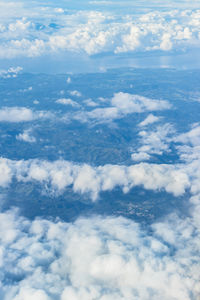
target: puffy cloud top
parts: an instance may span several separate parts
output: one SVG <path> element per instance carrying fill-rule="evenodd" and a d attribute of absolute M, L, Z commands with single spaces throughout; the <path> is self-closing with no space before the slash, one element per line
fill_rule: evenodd
<path fill-rule="evenodd" d="M 40 182 L 45 190 L 48 182 L 49 189 L 57 193 L 63 192 L 66 187 L 71 186 L 75 192 L 83 194 L 89 194 L 93 201 L 97 199 L 100 192 L 112 190 L 117 186 L 121 187 L 125 193 L 135 186 L 142 186 L 146 189 L 153 190 L 164 190 L 177 196 L 182 195 L 188 187 L 192 189 L 196 186 L 199 190 L 199 186 L 197 183 L 199 176 L 198 170 L 199 166 L 196 161 L 196 167 L 194 168 L 194 162 L 188 164 L 172 165 L 160 165 L 144 163 L 128 166 L 109 165 L 94 167 L 86 164 L 80 165 L 65 161 L 60 161 L 50 162 L 37 160 L 19 161 L 13 161 L 1 158 L 0 161 L 0 172 L 1 176 L 0 185 L 5 186 L 10 183 L 14 176 L 19 181 L 27 182 L 30 181 L 35 181 Z"/>
<path fill-rule="evenodd" d="M 138 8 L 136 4 L 133 10 L 133 2 L 126 4 L 130 8 L 130 12 L 114 14 L 110 9 L 105 10 L 95 9 L 94 3 L 92 12 L 85 8 L 81 11 L 81 4 L 79 11 L 71 10 L 67 7 L 54 8 L 46 7 L 38 1 L 34 6 L 29 8 L 22 2 L 15 5 L 15 10 L 12 3 L 1 2 L 1 22 L 0 27 L 1 37 L 0 58 L 7 58 L 21 56 L 31 57 L 43 55 L 45 53 L 56 53 L 60 51 L 84 52 L 89 55 L 106 52 L 111 52 L 116 54 L 120 53 L 136 51 L 142 52 L 158 50 L 164 51 L 179 50 L 194 47 L 199 47 L 199 31 L 200 15 L 198 9 L 187 9 L 185 1 L 180 1 L 184 3 L 181 8 L 172 10 L 171 8 L 172 2 L 165 3 L 166 11 L 160 11 L 158 7 L 151 8 L 149 13 L 141 12 L 137 15 Z M 181 6 L 175 0 L 174 7 Z M 52 18 L 55 23 L 49 23 Z M 43 13 L 43 17 L 41 19 L 41 9 Z M 103 3 L 98 1 L 96 4 Z"/>

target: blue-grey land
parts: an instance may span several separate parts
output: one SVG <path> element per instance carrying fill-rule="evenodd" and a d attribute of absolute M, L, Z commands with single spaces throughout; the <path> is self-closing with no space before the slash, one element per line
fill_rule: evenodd
<path fill-rule="evenodd" d="M 40 0 L 27 3 L 22 1 L 0 2 L 0 209 L 0 298 L 4 300 L 150 300 L 200 300 L 200 159 L 200 67 L 199 63 L 200 35 L 200 6 L 198 1 L 166 1 L 164 5 L 159 1 L 62 1 L 58 4 L 54 0 L 45 5 Z"/>

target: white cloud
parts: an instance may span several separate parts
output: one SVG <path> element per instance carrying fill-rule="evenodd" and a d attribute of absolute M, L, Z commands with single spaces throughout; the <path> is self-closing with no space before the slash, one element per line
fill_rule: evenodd
<path fill-rule="evenodd" d="M 161 40 L 160 49 L 166 51 L 171 50 L 173 45 L 172 41 L 171 40 L 171 35 L 168 33 L 164 33 Z"/>
<path fill-rule="evenodd" d="M 34 114 L 32 110 L 24 107 L 5 107 L 0 109 L 0 122 L 22 122 L 31 121 L 35 119 Z"/>
<path fill-rule="evenodd" d="M 17 295 L 12 299 L 15 300 L 36 300 L 34 299 L 41 300 L 50 300 L 50 299 L 44 291 L 40 289 L 35 289 L 27 287 L 22 287 Z"/>
<path fill-rule="evenodd" d="M 1 256 L 0 272 L 2 280 L 0 291 L 2 299 L 11 300 L 23 300 L 38 299 L 42 300 L 59 299 L 65 300 L 72 299 L 94 300 L 98 299 L 107 300 L 115 299 L 119 300 L 130 299 L 163 299 L 167 300 L 192 299 L 197 299 L 200 292 L 199 280 L 200 272 L 199 258 L 200 250 L 199 220 L 196 216 L 194 208 L 191 217 L 181 219 L 174 215 L 169 216 L 165 221 L 153 224 L 150 228 L 151 234 L 141 228 L 138 224 L 131 220 L 119 217 L 93 217 L 86 219 L 78 219 L 74 223 L 54 222 L 41 219 L 30 221 L 19 216 L 16 211 L 11 211 L 0 213 L 0 234 L 1 246 L 0 250 Z M 197 208 L 200 202 L 198 198 L 192 200 Z"/>
<path fill-rule="evenodd" d="M 141 163 L 129 166 L 108 165 L 93 167 L 87 164 L 80 165 L 66 161 L 60 160 L 54 162 L 50 162 L 41 160 L 13 161 L 1 158 L 0 161 L 0 174 L 3 179 L 0 183 L 3 187 L 9 184 L 14 177 L 19 182 L 26 182 L 35 181 L 41 184 L 43 192 L 58 194 L 63 193 L 66 188 L 71 186 L 72 190 L 77 193 L 88 195 L 94 201 L 96 201 L 100 192 L 112 190 L 118 186 L 126 193 L 132 188 L 136 186 L 140 186 L 148 190 L 154 190 L 158 191 L 163 190 L 176 196 L 183 195 L 187 189 L 194 193 L 200 189 L 199 181 L 200 177 L 198 169 L 199 167 L 199 161 L 173 165 L 159 164 Z"/>
<path fill-rule="evenodd" d="M 33 88 L 34 87 L 30 86 L 24 89 L 20 89 L 20 92 L 27 93 L 25 92 L 29 92 L 33 90 Z"/>
<path fill-rule="evenodd" d="M 28 31 L 26 30 L 30 27 L 31 23 L 30 21 L 27 21 L 27 23 L 25 18 L 20 19 L 22 20 L 17 20 L 13 23 L 10 23 L 8 26 L 8 30 L 12 32 L 17 32 L 18 35 L 19 33 L 20 32 Z"/>
<path fill-rule="evenodd" d="M 181 134 L 173 139 L 177 142 L 180 142 L 184 144 L 188 144 L 194 146 L 200 146 L 200 128 L 199 124 L 195 124 L 194 126 L 189 132 Z"/>
<path fill-rule="evenodd" d="M 56 100 L 56 104 L 57 103 L 65 105 L 71 105 L 73 107 L 78 107 L 79 105 L 77 102 L 72 100 L 73 99 L 67 98 L 68 99 L 64 98 L 59 98 L 61 99 Z"/>
<path fill-rule="evenodd" d="M 18 140 L 27 142 L 32 143 L 36 142 L 36 138 L 35 137 L 31 135 L 32 131 L 31 129 L 26 129 L 28 130 L 24 130 L 24 132 L 19 134 L 19 135 L 16 136 L 17 141 Z"/>
<path fill-rule="evenodd" d="M 99 122 L 110 122 L 116 119 L 122 118 L 128 114 L 137 113 L 141 113 L 151 111 L 158 111 L 172 108 L 168 101 L 152 99 L 145 97 L 122 92 L 114 94 L 112 98 L 106 101 L 107 100 L 100 100 L 110 106 L 100 108 L 96 108 L 88 112 L 86 111 L 82 111 L 74 116 L 74 119 L 78 120 L 82 122 L 86 122 L 92 120 Z M 94 106 L 95 103 L 90 102 L 90 106 Z M 155 121 L 156 116 L 153 120 Z"/>
<path fill-rule="evenodd" d="M 98 103 L 97 103 L 91 99 L 87 99 L 83 101 L 86 105 L 90 107 L 94 107 L 98 106 Z"/>
<path fill-rule="evenodd" d="M 126 114 L 136 112 L 138 113 L 148 111 L 152 111 L 163 110 L 171 108 L 171 106 L 168 101 L 151 99 L 142 96 L 129 94 L 127 93 L 120 92 L 115 94 L 113 98 L 111 99 L 111 103 L 114 107 L 118 108 L 121 112 Z"/>
<path fill-rule="evenodd" d="M 171 152 L 170 148 L 171 142 L 175 141 L 177 139 L 173 136 L 175 135 L 175 131 L 172 125 L 170 124 L 162 124 L 164 125 L 159 125 L 155 128 L 152 130 L 143 130 L 138 133 L 140 137 L 137 150 L 133 153 L 131 155 L 132 160 L 137 161 L 143 161 L 148 160 L 150 159 L 152 154 L 162 155 L 165 152 Z M 152 123 L 157 122 L 160 118 L 149 115 L 144 121 L 139 124 L 139 127 L 142 127 Z"/>
<path fill-rule="evenodd" d="M 71 83 L 71 78 L 69 76 L 66 81 L 68 84 Z"/>
<path fill-rule="evenodd" d="M 53 10 L 57 13 L 64 13 L 64 9 L 60 8 L 56 8 Z"/>
<path fill-rule="evenodd" d="M 174 135 L 175 131 L 171 124 L 165 124 L 161 126 L 157 126 L 155 130 L 150 131 L 146 131 L 144 130 L 139 132 L 139 136 L 141 137 L 141 143 L 140 141 L 141 146 L 138 149 L 139 152 L 145 152 L 149 154 L 157 154 L 161 155 L 164 151 L 165 152 L 169 151 L 169 145 L 173 138 L 171 137 Z"/>
<path fill-rule="evenodd" d="M 122 38 L 122 46 L 120 46 L 116 47 L 115 53 L 118 53 L 132 51 L 136 50 L 141 44 L 140 40 L 142 36 L 145 36 L 146 34 L 146 32 L 145 31 L 141 31 L 140 28 L 134 25 L 130 24 L 129 27 L 130 27 L 129 31 L 130 31 L 127 35 L 123 35 Z"/>
<path fill-rule="evenodd" d="M 148 160 L 150 159 L 150 155 L 148 153 L 144 152 L 138 152 L 131 154 L 131 156 L 132 160 L 137 161 L 143 161 Z"/>
<path fill-rule="evenodd" d="M 0 109 L 0 122 L 27 122 L 35 120 L 35 119 L 46 118 L 52 117 L 51 113 L 42 111 L 39 111 L 35 112 L 28 108 L 24 107 L 4 107 Z"/>
<path fill-rule="evenodd" d="M 137 7 L 135 7 L 135 12 L 132 11 L 115 14 L 110 11 L 100 11 L 98 6 L 96 11 L 76 10 L 71 11 L 66 7 L 50 7 L 45 6 L 41 3 L 36 3 L 29 8 L 26 4 L 21 3 L 15 4 L 1 1 L 1 22 L 0 27 L 1 35 L 0 58 L 9 58 L 21 56 L 29 57 L 40 56 L 44 54 L 58 54 L 60 51 L 84 53 L 91 55 L 99 53 L 120 53 L 137 51 L 142 52 L 157 50 L 166 51 L 187 49 L 194 47 L 199 47 L 199 31 L 200 15 L 198 9 L 182 9 L 171 10 L 171 4 L 166 5 L 165 12 L 155 8 L 146 13 L 141 11 L 137 14 Z M 56 25 L 54 28 L 47 23 L 52 19 Z M 129 2 L 126 7 L 132 6 L 132 10 L 134 4 Z M 187 5 L 184 0 L 184 7 Z M 44 15 L 41 17 L 41 10 Z M 67 10 L 67 14 L 63 13 Z M 38 30 L 38 23 L 40 26 Z"/>
<path fill-rule="evenodd" d="M 82 96 L 80 92 L 76 90 L 68 92 L 73 96 L 80 97 Z"/>
<path fill-rule="evenodd" d="M 9 165 L 7 160 L 2 158 L 0 160 L 0 175 L 1 173 L 0 180 L 0 185 L 1 187 L 5 187 L 11 182 L 13 175 L 13 173 L 11 167 Z"/>
<path fill-rule="evenodd" d="M 39 101 L 38 100 L 34 100 L 33 103 L 33 104 L 38 105 L 39 103 Z"/>
<path fill-rule="evenodd" d="M 100 121 L 107 121 L 109 122 L 115 119 L 120 118 L 121 115 L 119 110 L 115 107 L 108 107 L 104 108 L 97 108 L 89 112 L 85 113 L 85 116 L 84 116 L 86 120 L 88 119 Z M 80 121 L 82 121 L 82 118 L 80 118 Z M 84 121 L 84 118 L 83 119 Z"/>
<path fill-rule="evenodd" d="M 140 123 L 139 124 L 140 127 L 146 126 L 150 124 L 152 124 L 159 121 L 160 119 L 161 118 L 153 115 L 154 114 L 149 114 L 146 118 L 145 120 L 144 120 Z"/>
<path fill-rule="evenodd" d="M 23 69 L 24 68 L 17 66 L 19 67 L 14 68 L 16 67 L 11 67 L 7 70 L 0 70 L 0 77 L 5 78 L 13 78 L 17 77 L 18 73 L 20 73 Z"/>

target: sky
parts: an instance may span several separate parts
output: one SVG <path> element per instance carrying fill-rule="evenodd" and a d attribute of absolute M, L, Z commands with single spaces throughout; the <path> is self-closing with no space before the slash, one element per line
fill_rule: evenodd
<path fill-rule="evenodd" d="M 0 162 L 0 298 L 4 300 L 122 300 L 200 300 L 200 125 L 199 118 L 200 92 L 198 84 L 200 62 L 199 58 L 200 42 L 200 0 L 190 1 L 99 1 L 49 1 L 45 3 L 38 1 L 0 1 L 0 136 L 2 144 Z M 173 209 L 165 212 L 157 218 L 140 222 L 130 216 L 134 210 L 134 196 L 137 192 L 142 199 L 146 195 L 154 195 L 156 199 L 165 195 Z M 46 211 L 50 203 L 58 203 L 68 195 L 73 195 L 66 205 L 71 201 L 77 211 L 75 218 L 67 220 L 59 216 L 42 215 L 38 212 L 31 218 L 22 213 L 21 207 L 31 194 L 36 196 L 35 203 Z M 78 204 L 93 206 L 113 200 L 113 211 L 119 196 L 131 199 L 126 210 L 131 214 L 99 213 L 82 215 L 78 213 Z M 4 208 L 9 195 L 19 197 L 14 205 Z M 104 143 L 109 155 L 102 150 Z M 144 204 L 138 215 L 146 209 Z M 126 137 L 126 125 L 129 132 Z M 15 187 L 16 195 L 12 195 Z M 124 149 L 117 148 L 118 144 Z"/>

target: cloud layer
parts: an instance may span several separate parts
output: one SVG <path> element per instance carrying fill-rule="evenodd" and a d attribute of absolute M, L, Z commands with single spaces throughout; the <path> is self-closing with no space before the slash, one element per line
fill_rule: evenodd
<path fill-rule="evenodd" d="M 1 43 L 0 50 L 0 58 L 11 58 L 19 56 L 32 57 L 50 53 L 56 54 L 60 52 L 73 52 L 84 53 L 90 55 L 107 52 L 111 52 L 117 54 L 136 51 L 139 52 L 144 52 L 157 50 L 162 51 L 180 50 L 195 47 L 199 47 L 199 31 L 200 17 L 199 10 L 184 9 L 185 2 L 182 9 L 170 9 L 163 11 L 158 9 L 152 10 L 148 13 L 136 14 L 133 10 L 124 14 L 115 14 L 109 10 L 95 10 L 94 2 L 91 11 L 91 4 L 88 9 L 78 10 L 69 10 L 68 7 L 58 8 L 48 7 L 39 2 L 29 9 L 23 2 L 15 4 L 15 11 L 13 8 L 14 3 L 1 2 L 2 20 L 0 26 L 0 39 Z M 41 10 L 44 16 L 41 18 Z"/>
<path fill-rule="evenodd" d="M 19 216 L 16 211 L 0 212 L 0 274 L 1 278 L 0 293 L 2 299 L 11 300 L 28 300 L 32 299 L 49 300 L 77 300 L 82 299 L 89 300 L 109 300 L 113 299 L 124 300 L 142 299 L 191 300 L 199 299 L 200 291 L 199 279 L 200 273 L 199 257 L 200 253 L 199 222 L 195 215 L 183 220 L 175 215 L 170 215 L 165 222 L 152 224 L 151 234 L 144 230 L 136 223 L 128 219 L 108 217 L 107 218 L 95 217 L 87 219 L 79 219 L 74 223 L 53 222 L 42 219 L 37 219 L 31 222 Z M 199 197 L 195 207 L 199 209 Z"/>

